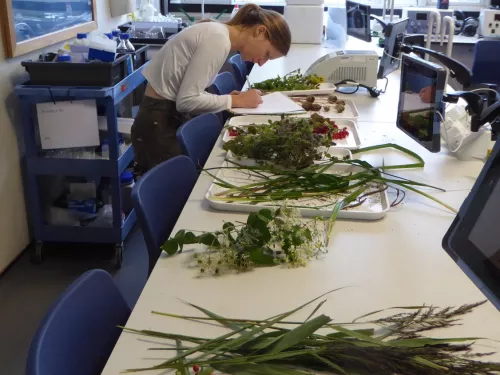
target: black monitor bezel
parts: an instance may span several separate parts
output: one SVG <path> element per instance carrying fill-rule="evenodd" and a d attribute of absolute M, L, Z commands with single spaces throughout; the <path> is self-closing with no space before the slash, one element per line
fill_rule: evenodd
<path fill-rule="evenodd" d="M 377 77 L 379 79 L 385 78 L 400 67 L 401 63 L 400 54 L 401 56 L 400 47 L 403 42 L 409 20 L 407 18 L 400 21 L 388 24 L 385 30 L 384 35 L 385 39 L 384 44 L 384 51 L 379 66 Z"/>
<path fill-rule="evenodd" d="M 496 143 L 491 154 L 482 170 L 471 191 L 461 207 L 457 215 L 444 237 L 442 243 L 443 248 L 469 278 L 483 293 L 493 304 L 496 308 L 500 310 L 500 279 L 493 277 L 487 269 L 488 259 L 476 246 L 469 238 L 486 204 L 489 200 L 492 192 L 500 181 L 500 144 Z M 490 233 L 493 237 L 498 233 Z"/>
<path fill-rule="evenodd" d="M 346 2 L 346 29 L 347 35 L 357 38 L 366 42 L 371 42 L 372 40 L 370 20 L 371 8 L 372 6 L 352 1 L 348 0 Z M 365 34 L 361 35 L 352 31 L 352 28 L 348 28 L 348 8 L 353 6 L 357 6 L 361 8 L 365 8 L 365 24 L 367 25 L 365 28 Z"/>
<path fill-rule="evenodd" d="M 441 143 L 440 127 L 441 117 L 437 112 L 443 113 L 443 95 L 445 90 L 446 80 L 446 70 L 440 66 L 415 56 L 404 54 L 402 54 L 402 63 L 400 85 L 400 95 L 398 104 L 397 121 L 396 126 L 407 135 L 422 146 L 431 152 L 436 153 L 440 151 Z M 431 140 L 427 141 L 419 140 L 403 128 L 400 124 L 400 117 L 402 113 L 401 109 L 404 104 L 401 93 L 404 91 L 404 78 L 405 66 L 408 64 L 417 64 L 421 69 L 425 69 L 430 73 L 436 74 L 436 87 L 434 101 L 436 109 L 433 117 L 432 130 L 432 135 Z"/>

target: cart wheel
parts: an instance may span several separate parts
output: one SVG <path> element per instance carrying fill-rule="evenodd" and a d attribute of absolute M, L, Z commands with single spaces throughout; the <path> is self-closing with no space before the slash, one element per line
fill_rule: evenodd
<path fill-rule="evenodd" d="M 115 247 L 115 267 L 118 269 L 120 269 L 122 265 L 123 259 L 123 243 L 119 244 L 116 244 Z"/>
<path fill-rule="evenodd" d="M 32 254 L 31 258 L 31 262 L 35 264 L 41 264 L 43 261 L 43 242 L 39 241 L 37 241 L 35 247 L 35 252 Z"/>

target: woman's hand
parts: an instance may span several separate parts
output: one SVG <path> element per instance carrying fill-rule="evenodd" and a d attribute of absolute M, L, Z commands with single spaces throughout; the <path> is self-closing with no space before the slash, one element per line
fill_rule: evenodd
<path fill-rule="evenodd" d="M 234 90 L 229 94 L 232 95 L 238 95 L 242 92 L 235 90 Z"/>
<path fill-rule="evenodd" d="M 258 107 L 258 105 L 262 103 L 261 93 L 259 90 L 251 89 L 247 91 L 240 93 L 236 95 L 232 95 L 232 107 L 237 108 L 254 108 Z"/>

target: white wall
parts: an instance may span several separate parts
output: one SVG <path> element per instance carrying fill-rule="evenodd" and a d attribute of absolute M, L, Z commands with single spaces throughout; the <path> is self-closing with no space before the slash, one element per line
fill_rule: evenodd
<path fill-rule="evenodd" d="M 0 51 L 0 273 L 12 262 L 29 243 L 27 217 L 25 209 L 20 164 L 20 153 L 17 136 L 20 132 L 21 123 L 16 97 L 12 94 L 13 86 L 28 79 L 26 73 L 20 62 L 27 59 L 36 59 L 40 51 L 13 59 L 6 59 L 2 45 Z M 97 0 L 97 18 L 99 31 L 107 32 L 126 21 L 126 17 L 111 18 L 107 0 Z M 44 51 L 51 51 L 57 49 L 57 45 L 44 49 Z"/>

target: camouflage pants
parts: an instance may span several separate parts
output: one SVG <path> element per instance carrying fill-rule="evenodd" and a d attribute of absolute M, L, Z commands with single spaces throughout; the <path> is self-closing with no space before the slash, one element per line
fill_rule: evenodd
<path fill-rule="evenodd" d="M 175 102 L 168 100 L 161 100 L 145 96 L 141 104 L 133 125 L 131 129 L 131 135 L 135 156 L 135 172 L 140 175 L 166 160 L 182 154 L 182 152 L 176 138 L 176 131 L 185 122 L 194 117 L 187 113 L 181 113 L 176 110 Z"/>

